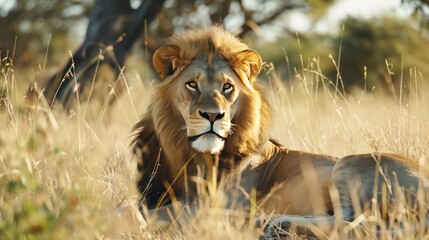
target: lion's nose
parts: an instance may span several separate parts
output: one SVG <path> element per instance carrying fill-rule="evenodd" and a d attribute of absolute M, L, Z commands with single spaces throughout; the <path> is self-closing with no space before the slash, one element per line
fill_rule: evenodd
<path fill-rule="evenodd" d="M 217 113 L 205 112 L 199 111 L 200 116 L 204 118 L 205 119 L 207 119 L 210 123 L 214 123 L 215 121 L 223 118 L 225 114 L 225 112 Z"/>

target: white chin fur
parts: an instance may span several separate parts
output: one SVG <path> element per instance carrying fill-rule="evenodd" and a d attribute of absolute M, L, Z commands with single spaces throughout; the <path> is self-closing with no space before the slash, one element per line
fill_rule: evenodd
<path fill-rule="evenodd" d="M 219 152 L 223 149 L 224 145 L 224 141 L 222 140 L 218 137 L 212 134 L 207 134 L 200 137 L 196 140 L 192 142 L 192 147 L 196 150 L 203 153 L 208 152 L 212 153 L 210 154 L 215 154 Z"/>

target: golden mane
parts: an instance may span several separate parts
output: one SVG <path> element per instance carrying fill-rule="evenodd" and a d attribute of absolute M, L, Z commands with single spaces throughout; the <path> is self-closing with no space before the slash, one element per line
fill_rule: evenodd
<path fill-rule="evenodd" d="M 192 148 L 187 139 L 184 120 L 176 106 L 175 97 L 178 88 L 176 78 L 179 73 L 199 55 L 216 54 L 226 61 L 237 74 L 241 81 L 240 88 L 243 99 L 239 103 L 238 111 L 232 121 L 234 125 L 233 133 L 226 140 L 222 154 L 230 155 L 240 159 L 257 152 L 269 139 L 269 129 L 271 118 L 271 110 L 260 89 L 254 81 L 261 68 L 262 62 L 258 54 L 231 34 L 218 27 L 213 27 L 200 30 L 190 31 L 183 34 L 177 34 L 168 39 L 166 47 L 154 54 L 153 65 L 160 76 L 161 82 L 154 92 L 150 106 L 141 121 L 134 126 L 135 137 L 132 143 L 134 153 L 140 158 L 138 170 L 142 173 L 142 178 L 139 183 L 140 190 L 143 194 L 148 188 L 142 186 L 149 185 L 151 189 L 163 189 L 162 182 L 167 181 L 171 184 L 177 175 L 179 176 L 184 167 L 197 153 Z M 152 171 L 159 166 L 156 174 Z M 160 186 L 153 186 L 160 183 Z"/>

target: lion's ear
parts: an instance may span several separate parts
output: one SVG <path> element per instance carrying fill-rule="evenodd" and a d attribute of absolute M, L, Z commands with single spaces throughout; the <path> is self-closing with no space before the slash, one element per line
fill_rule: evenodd
<path fill-rule="evenodd" d="M 171 47 L 170 46 L 166 47 L 162 47 L 155 51 L 154 55 L 153 56 L 153 65 L 160 78 L 163 79 L 168 76 L 174 73 L 174 72 L 178 66 L 178 63 L 179 49 L 175 47 Z"/>
<path fill-rule="evenodd" d="M 260 72 L 263 64 L 262 59 L 258 52 L 257 51 L 248 49 L 240 52 L 235 56 L 235 60 L 234 61 L 237 67 L 246 74 L 250 82 L 252 83 Z"/>

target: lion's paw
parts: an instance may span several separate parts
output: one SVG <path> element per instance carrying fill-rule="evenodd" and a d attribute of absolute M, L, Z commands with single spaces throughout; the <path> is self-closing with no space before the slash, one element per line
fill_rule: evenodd
<path fill-rule="evenodd" d="M 332 230 L 333 225 L 334 221 L 332 217 L 328 216 L 302 216 L 284 215 L 279 217 L 273 218 L 266 223 L 264 229 L 264 235 L 259 238 L 264 240 L 273 239 L 287 239 L 290 237 L 299 235 L 300 236 L 305 236 L 306 239 L 317 239 L 324 235 L 328 232 Z"/>
<path fill-rule="evenodd" d="M 282 239 L 286 239 L 290 234 L 289 232 L 291 228 L 292 224 L 293 223 L 289 221 L 288 217 L 280 217 L 268 222 L 264 228 L 264 235 L 260 238 L 261 240 Z"/>

